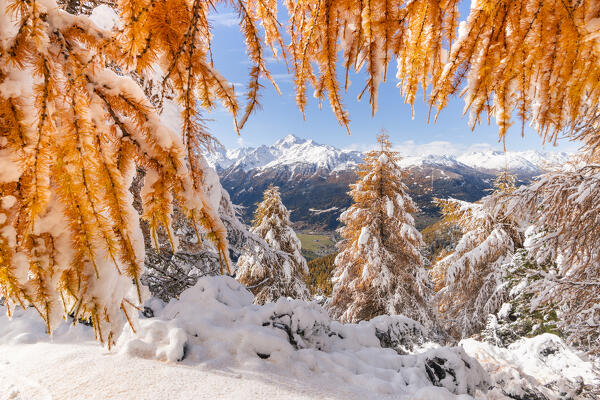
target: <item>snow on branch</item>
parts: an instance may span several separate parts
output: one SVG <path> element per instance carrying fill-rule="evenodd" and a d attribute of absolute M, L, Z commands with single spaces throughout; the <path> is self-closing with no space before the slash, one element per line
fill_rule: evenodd
<path fill-rule="evenodd" d="M 597 327 L 600 322 L 600 310 L 597 306 L 599 299 L 598 282 L 600 282 L 600 262 L 598 249 L 600 244 L 600 168 L 595 162 L 578 168 L 549 172 L 541 176 L 531 185 L 522 187 L 512 193 L 493 195 L 485 201 L 487 207 L 495 212 L 506 210 L 522 220 L 530 221 L 533 225 L 528 231 L 525 246 L 532 256 L 540 263 L 555 260 L 559 267 L 558 274 L 550 275 L 541 280 L 538 288 L 539 293 L 535 300 L 535 304 L 554 304 L 563 311 L 559 327 L 568 334 L 570 343 L 576 343 L 593 352 L 600 352 L 600 345 Z"/>

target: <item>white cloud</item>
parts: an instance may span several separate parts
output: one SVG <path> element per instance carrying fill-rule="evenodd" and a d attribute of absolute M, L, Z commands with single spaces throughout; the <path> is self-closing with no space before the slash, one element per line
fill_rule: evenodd
<path fill-rule="evenodd" d="M 343 150 L 350 151 L 354 151 L 365 152 L 370 150 L 374 148 L 372 144 L 366 145 L 368 144 L 362 144 L 354 143 L 356 144 L 351 144 L 342 148 Z"/>
<path fill-rule="evenodd" d="M 209 21 L 214 25 L 219 26 L 231 27 L 239 24 L 239 19 L 237 14 L 232 12 L 227 13 L 213 14 L 208 17 Z"/>
<path fill-rule="evenodd" d="M 475 151 L 481 151 L 498 150 L 497 146 L 486 143 L 480 143 L 468 145 L 457 144 L 447 141 L 433 141 L 428 143 L 418 144 L 411 140 L 402 142 L 394 146 L 394 149 L 402 155 L 407 156 L 436 155 L 458 156 L 459 155 Z"/>
<path fill-rule="evenodd" d="M 457 144 L 447 141 L 434 141 L 426 143 L 417 144 L 412 140 L 408 140 L 403 142 L 394 144 L 393 148 L 403 156 L 443 155 L 452 156 L 458 156 L 467 153 L 478 151 L 501 150 L 501 148 L 487 143 L 478 143 L 469 145 Z M 364 152 L 376 147 L 372 144 L 353 144 L 344 148 L 347 150 L 352 150 Z"/>
<path fill-rule="evenodd" d="M 293 77 L 291 73 L 274 73 L 276 74 L 271 74 L 272 78 L 277 81 L 291 81 Z"/>

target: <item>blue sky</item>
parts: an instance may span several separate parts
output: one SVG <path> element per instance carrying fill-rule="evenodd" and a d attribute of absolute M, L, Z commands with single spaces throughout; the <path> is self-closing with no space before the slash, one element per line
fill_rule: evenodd
<path fill-rule="evenodd" d="M 221 107 L 205 115 L 209 129 L 226 148 L 269 144 L 286 135 L 290 134 L 343 148 L 365 149 L 370 147 L 380 129 L 386 128 L 394 144 L 418 152 L 451 153 L 490 148 L 501 150 L 503 145 L 498 142 L 497 128 L 495 123 L 480 125 L 473 132 L 468 126 L 468 116 L 462 118 L 463 104 L 462 98 L 453 98 L 435 123 L 427 124 L 428 106 L 424 103 L 422 92 L 415 106 L 415 116 L 412 120 L 410 106 L 405 104 L 396 87 L 395 63 L 389 64 L 388 81 L 381 85 L 377 112 L 373 118 L 367 97 L 360 102 L 355 99 L 364 86 L 364 74 L 351 75 L 352 84 L 343 99 L 351 119 L 351 137 L 338 123 L 328 103 L 324 101 L 321 110 L 316 99 L 310 96 L 305 121 L 296 106 L 293 81 L 283 62 L 271 60 L 268 65 L 282 92 L 280 97 L 270 83 L 264 79 L 261 97 L 262 108 L 253 114 L 239 137 L 234 131 L 231 116 Z M 232 10 L 220 8 L 212 19 L 214 30 L 213 53 L 216 67 L 225 77 L 236 85 L 236 93 L 245 91 L 250 65 L 245 54 L 244 43 L 237 24 L 237 19 Z M 534 149 L 553 151 L 574 151 L 578 146 L 562 139 L 557 147 L 551 145 L 541 146 L 541 140 L 533 130 L 527 128 L 525 138 L 521 137 L 520 121 L 515 121 L 515 126 L 508 131 L 506 143 L 508 151 Z M 282 21 L 287 21 L 287 10 L 281 5 L 279 14 Z M 461 5 L 461 15 L 465 15 L 468 5 L 464 0 Z M 309 96 L 313 89 L 309 86 Z"/>

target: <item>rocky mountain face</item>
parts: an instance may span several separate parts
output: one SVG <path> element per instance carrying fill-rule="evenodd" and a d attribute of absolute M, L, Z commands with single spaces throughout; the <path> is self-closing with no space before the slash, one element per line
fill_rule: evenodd
<path fill-rule="evenodd" d="M 357 165 L 362 161 L 363 154 L 357 151 L 343 150 L 289 135 L 270 146 L 248 147 L 228 151 L 222 150 L 208 156 L 207 161 L 217 169 L 223 187 L 230 193 L 232 203 L 242 206 L 241 215 L 245 222 L 250 222 L 256 203 L 261 200 L 263 192 L 271 182 L 280 187 L 283 201 L 292 212 L 291 218 L 298 229 L 323 230 L 329 231 L 337 228 L 339 214 L 350 205 L 351 200 L 347 193 L 348 185 L 355 182 Z M 505 153 L 493 151 L 465 153 L 459 156 L 421 155 L 408 155 L 401 160 L 401 166 L 407 170 L 407 182 L 410 194 L 422 210 L 416 217 L 418 228 L 422 228 L 436 221 L 439 217 L 437 208 L 431 203 L 433 197 L 452 197 L 473 202 L 486 195 L 497 173 L 507 166 L 523 183 L 542 173 L 548 166 L 565 163 L 568 159 L 567 153 L 529 151 Z"/>

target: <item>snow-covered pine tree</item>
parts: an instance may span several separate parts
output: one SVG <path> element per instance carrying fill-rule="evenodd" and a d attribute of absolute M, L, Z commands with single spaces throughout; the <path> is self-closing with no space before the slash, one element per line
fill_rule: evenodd
<path fill-rule="evenodd" d="M 558 327 L 568 342 L 592 353 L 600 354 L 600 259 L 600 228 L 600 152 L 596 148 L 598 140 L 588 142 L 588 153 L 577 159 L 575 165 L 542 175 L 534 182 L 511 193 L 493 196 L 486 201 L 486 206 L 496 212 L 509 213 L 520 220 L 531 221 L 534 225 L 528 229 L 524 245 L 532 259 L 539 264 L 557 263 L 557 272 L 543 274 L 543 279 L 538 280 L 532 289 L 536 293 L 532 300 L 533 304 L 541 307 L 554 306 L 559 314 Z"/>
<path fill-rule="evenodd" d="M 370 319 L 381 314 L 401 314 L 414 319 L 429 327 L 436 327 L 436 318 L 429 305 L 430 287 L 424 267 L 424 259 L 419 249 L 424 246 L 421 235 L 415 227 L 412 214 L 419 210 L 408 194 L 406 185 L 402 182 L 403 174 L 398 164 L 399 157 L 397 152 L 392 151 L 388 136 L 383 133 L 378 136 L 379 149 L 368 152 L 358 171 L 358 181 L 350 186 L 353 203 L 340 217 L 344 225 L 339 231 L 343 239 L 339 244 L 340 252 L 335 260 L 333 295 L 328 307 L 332 317 L 345 322 L 354 322 Z"/>
<path fill-rule="evenodd" d="M 505 347 L 523 337 L 530 337 L 545 333 L 559 334 L 557 327 L 558 319 L 556 309 L 548 304 L 542 306 L 532 307 L 534 297 L 539 291 L 538 285 L 544 278 L 545 274 L 555 274 L 557 269 L 553 263 L 549 262 L 540 266 L 528 256 L 528 252 L 524 249 L 518 249 L 514 255 L 512 261 L 502 266 L 503 279 L 506 284 L 506 300 L 495 314 L 490 314 L 485 328 L 482 332 L 483 339 L 498 346 Z"/>
<path fill-rule="evenodd" d="M 251 232 L 263 239 L 273 248 L 275 255 L 266 252 L 264 248 L 250 244 L 239 258 L 237 265 L 237 279 L 253 293 L 257 304 L 275 301 L 280 297 L 290 297 L 300 299 L 309 299 L 309 293 L 305 281 L 308 272 L 307 263 L 301 253 L 301 244 L 291 225 L 289 217 L 290 213 L 282 203 L 278 187 L 271 185 L 264 193 L 264 200 L 258 204 L 255 214 Z"/>
<path fill-rule="evenodd" d="M 482 330 L 489 314 L 495 313 L 503 302 L 505 294 L 505 284 L 502 273 L 502 266 L 511 261 L 515 250 L 522 246 L 522 238 L 512 218 L 501 212 L 494 214 L 479 202 L 471 203 L 454 199 L 434 199 L 441 208 L 445 221 L 460 226 L 464 234 L 452 253 L 436 262 L 431 271 L 431 275 L 439 290 L 435 297 L 436 303 L 443 323 L 450 334 L 459 338 L 469 336 Z M 515 190 L 515 177 L 505 171 L 494 182 L 495 192 L 511 192 Z"/>

